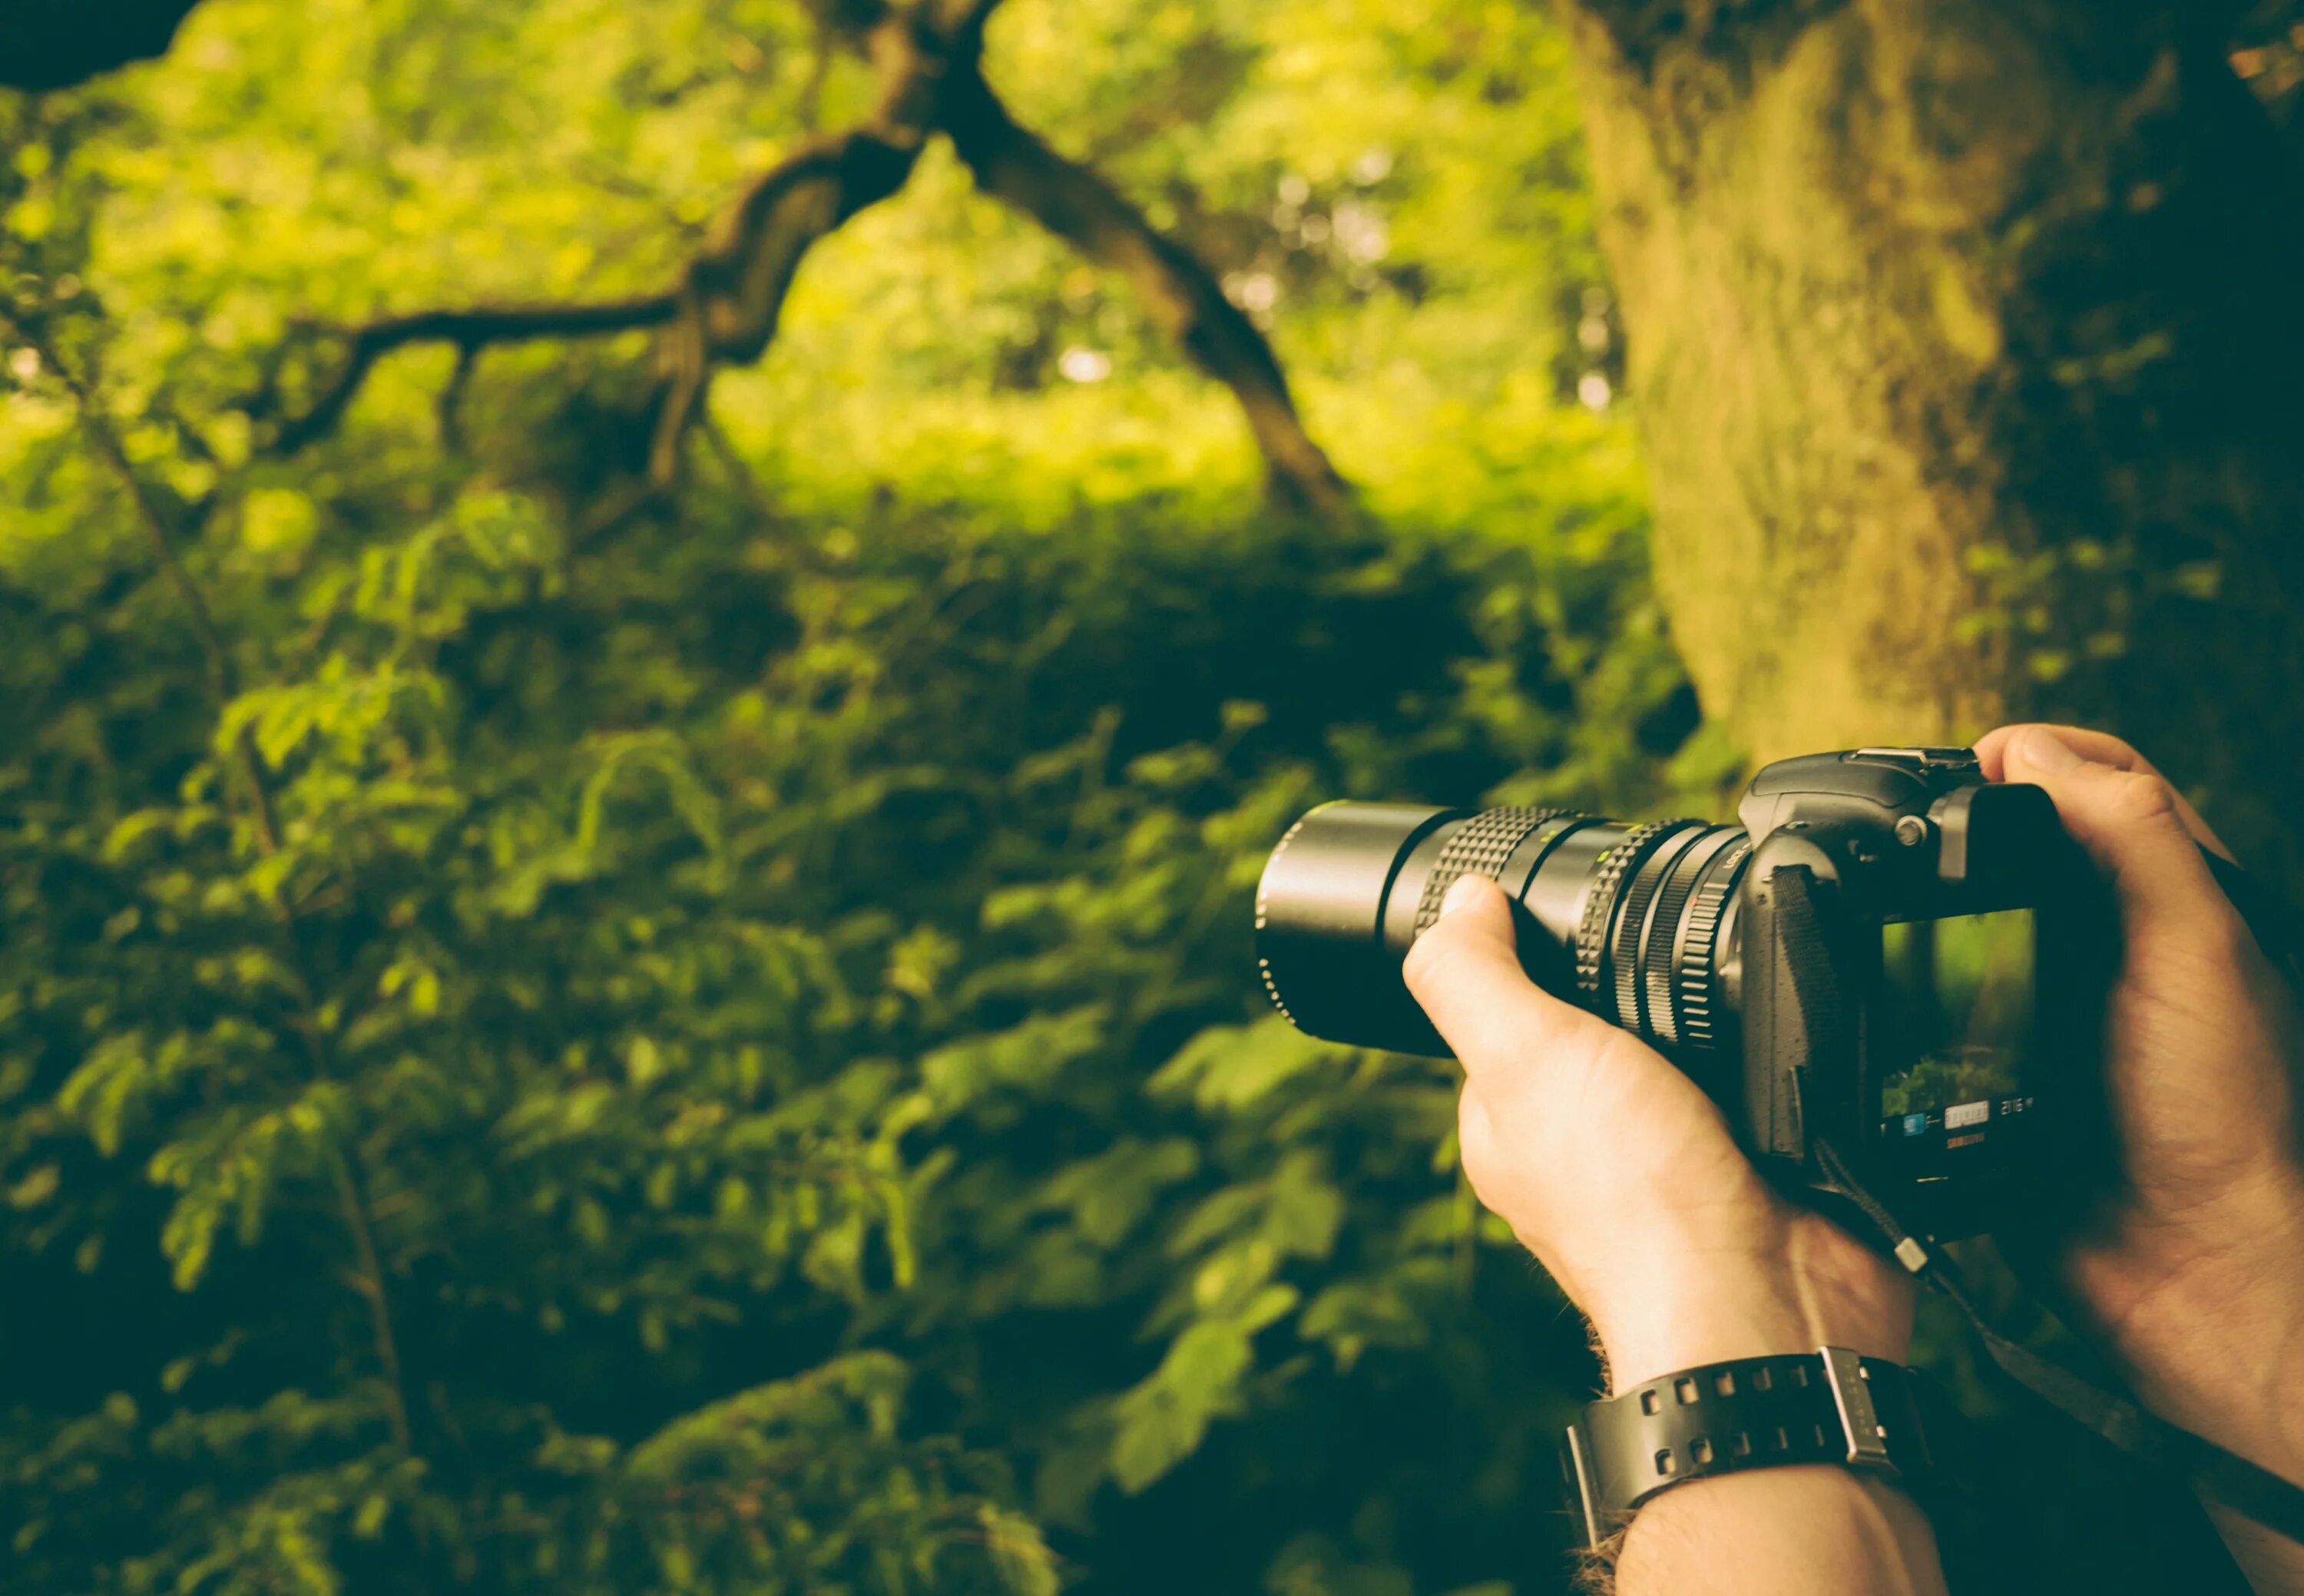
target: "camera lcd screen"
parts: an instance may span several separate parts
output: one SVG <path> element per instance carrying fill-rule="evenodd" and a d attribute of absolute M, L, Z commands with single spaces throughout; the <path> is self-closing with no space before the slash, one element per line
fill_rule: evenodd
<path fill-rule="evenodd" d="M 1882 929 L 1883 994 L 1872 1049 L 1879 1088 L 1880 1133 L 1892 1142 L 1950 1150 L 1984 1145 L 2000 1123 L 2029 1113 L 2035 1104 L 2027 1088 L 2027 1065 L 2033 1036 L 2036 961 L 2034 914 L 2029 908 L 1970 916 L 1885 924 Z"/>

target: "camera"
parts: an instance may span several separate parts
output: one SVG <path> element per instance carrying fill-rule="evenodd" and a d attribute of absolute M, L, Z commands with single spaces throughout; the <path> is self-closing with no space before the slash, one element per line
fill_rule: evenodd
<path fill-rule="evenodd" d="M 1264 987 L 1281 1013 L 1307 1033 L 1346 1044 L 1444 1057 L 1448 1049 L 1404 986 L 1402 962 L 1460 876 L 1488 875 L 1512 902 L 1521 964 L 1537 985 L 1642 1037 L 1707 1091 L 1764 1173 L 1828 1207 L 1849 1175 L 1922 1233 L 1949 1238 L 1991 1227 L 2084 1113 L 2069 1061 L 2094 1056 L 2109 913 L 2094 875 L 2039 787 L 1986 781 L 1969 749 L 1885 746 L 1808 755 L 1769 764 L 1749 785 L 1733 825 L 1679 819 L 1635 822 L 1543 808 L 1467 809 L 1348 802 L 1321 805 L 1293 824 L 1270 854 L 1255 896 L 1257 953 Z"/>

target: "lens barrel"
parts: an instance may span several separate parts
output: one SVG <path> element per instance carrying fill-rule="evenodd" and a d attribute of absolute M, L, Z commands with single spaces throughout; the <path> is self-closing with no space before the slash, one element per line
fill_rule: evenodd
<path fill-rule="evenodd" d="M 1550 809 L 1508 807 L 1481 811 L 1342 802 L 1318 807 L 1293 825 L 1270 854 L 1256 896 L 1257 951 L 1265 987 L 1281 1013 L 1309 1034 L 1351 1044 L 1444 1057 L 1449 1051 L 1405 988 L 1400 970 L 1410 946 L 1436 920 L 1447 888 L 1466 873 L 1491 877 L 1514 903 L 1520 963 L 1537 984 L 1671 1050 L 1698 1053 L 1733 1047 L 1737 974 L 1734 887 L 1750 852 L 1742 828 L 1681 819 L 1638 824 Z"/>

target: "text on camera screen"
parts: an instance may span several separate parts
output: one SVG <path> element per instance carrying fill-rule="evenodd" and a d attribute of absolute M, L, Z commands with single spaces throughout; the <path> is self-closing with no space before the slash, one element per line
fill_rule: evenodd
<path fill-rule="evenodd" d="M 1883 994 L 1877 1014 L 1881 1033 L 1874 1039 L 1881 1133 L 1889 1140 L 1926 1141 L 1952 1148 L 1981 1144 L 1994 1122 L 2029 1112 L 2033 1101 L 2026 1089 L 2027 1055 L 2032 1044 L 2035 992 L 2035 929 L 2032 911 L 2021 909 L 1946 919 L 1885 923 L 1882 928 Z"/>

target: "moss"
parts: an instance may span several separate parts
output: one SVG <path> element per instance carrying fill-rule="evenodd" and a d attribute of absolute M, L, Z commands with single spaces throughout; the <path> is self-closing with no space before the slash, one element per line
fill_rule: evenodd
<path fill-rule="evenodd" d="M 1756 759 L 1866 740 L 1969 737 L 2008 713 L 2045 711 L 2114 726 L 2223 797 L 2235 825 L 2279 853 L 2271 774 L 2304 726 L 2304 579 L 2286 533 L 2304 507 L 2288 458 L 2304 409 L 2283 371 L 2304 361 L 2304 318 L 2265 266 L 2304 250 L 2293 174 L 2214 51 L 2175 30 L 2068 7 L 1869 0 L 1837 7 L 1764 8 L 1738 46 L 1739 13 L 1674 31 L 1635 25 L 1629 7 L 1570 8 L 1607 255 L 1625 312 L 1629 390 L 1649 447 L 1658 589 L 1704 702 Z M 2247 655 L 2224 670 L 2203 669 L 2232 614 L 2182 590 L 2178 573 L 2212 555 L 2254 572 Z M 1978 554 L 2017 550 L 2025 582 L 1982 576 Z M 2062 552 L 2086 543 L 2122 551 L 2082 573 Z"/>

